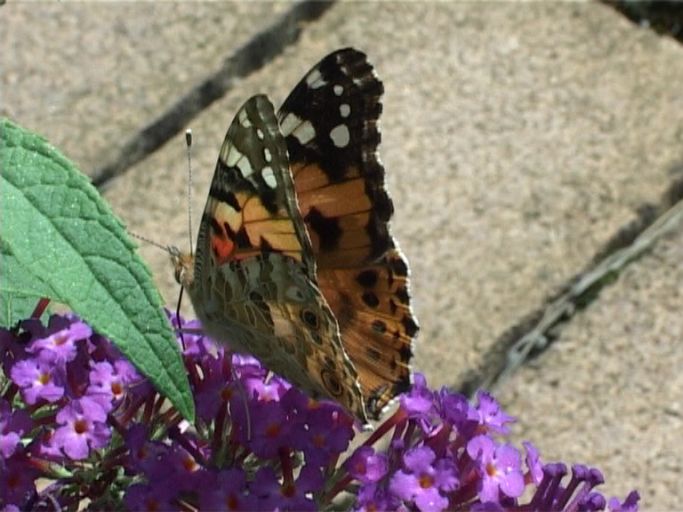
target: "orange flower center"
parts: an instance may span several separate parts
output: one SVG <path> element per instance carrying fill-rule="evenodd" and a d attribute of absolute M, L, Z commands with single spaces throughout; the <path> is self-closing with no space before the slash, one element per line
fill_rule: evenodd
<path fill-rule="evenodd" d="M 431 475 L 426 474 L 424 474 L 420 476 L 419 480 L 419 484 L 421 488 L 426 489 L 433 487 L 434 481 L 434 480 Z"/>
<path fill-rule="evenodd" d="M 193 472 L 198 469 L 198 465 L 192 456 L 188 456 L 183 459 L 183 467 L 189 472 Z"/>
<path fill-rule="evenodd" d="M 9 489 L 14 489 L 20 485 L 21 481 L 20 477 L 17 473 L 13 473 L 8 476 L 8 477 L 6 481 Z"/>
<path fill-rule="evenodd" d="M 78 434 L 83 434 L 87 432 L 88 430 L 88 426 L 87 422 L 83 419 L 79 419 L 74 422 L 74 431 Z"/>
<path fill-rule="evenodd" d="M 221 391 L 220 396 L 222 400 L 226 402 L 230 400 L 232 397 L 233 393 L 231 388 L 226 386 Z"/>
<path fill-rule="evenodd" d="M 226 499 L 225 501 L 226 509 L 229 510 L 237 510 L 238 508 L 238 501 L 234 494 L 231 493 Z"/>
<path fill-rule="evenodd" d="M 145 511 L 150 512 L 156 512 L 161 510 L 161 507 L 159 501 L 158 501 L 153 498 L 148 498 L 145 502 Z"/>
<path fill-rule="evenodd" d="M 119 396 L 124 393 L 123 392 L 123 387 L 121 383 L 119 382 L 113 382 L 111 386 L 111 390 L 114 396 Z"/>
<path fill-rule="evenodd" d="M 266 428 L 265 432 L 268 437 L 273 438 L 277 436 L 280 432 L 280 425 L 278 424 L 271 424 Z"/>

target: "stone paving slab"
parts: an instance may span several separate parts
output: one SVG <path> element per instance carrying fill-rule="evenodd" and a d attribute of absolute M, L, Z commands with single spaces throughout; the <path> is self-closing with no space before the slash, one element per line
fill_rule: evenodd
<path fill-rule="evenodd" d="M 327 52 L 350 44 L 367 52 L 385 84 L 382 155 L 396 207 L 394 230 L 412 265 L 414 302 L 422 327 L 415 367 L 426 372 L 432 385 L 456 384 L 468 369 L 476 368 L 504 331 L 538 308 L 596 255 L 619 229 L 633 220 L 644 204 L 656 203 L 676 176 L 672 170 L 681 162 L 683 61 L 679 44 L 633 26 L 609 8 L 599 4 L 342 3 L 306 28 L 299 43 L 246 79 L 191 124 L 195 137 L 194 218 L 199 218 L 220 143 L 233 114 L 250 95 L 262 92 L 279 104 L 305 71 Z M 107 197 L 132 230 L 165 243 L 187 247 L 184 144 L 182 134 L 109 187 Z M 594 397 L 592 382 L 582 379 L 567 397 L 568 408 L 558 410 L 558 401 L 546 402 L 547 385 L 506 384 L 506 405 L 513 415 L 527 414 L 527 402 L 540 402 L 547 417 L 544 428 L 529 436 L 550 455 L 601 465 L 609 472 L 634 452 L 626 437 L 612 453 L 611 466 L 606 468 L 596 443 L 579 452 L 584 437 L 568 434 L 555 453 L 548 443 L 568 428 L 565 421 L 580 405 L 580 396 Z M 165 253 L 145 245 L 140 251 L 148 259 L 169 303 L 178 296 Z M 645 466 L 633 463 L 633 474 L 622 475 L 623 488 L 610 488 L 621 494 L 640 483 Z M 626 429 L 638 428 L 622 402 L 613 400 L 604 414 L 625 418 Z M 646 345 L 639 355 L 655 365 L 663 353 Z M 101 111 L 116 112 L 116 97 L 108 97 Z M 102 146 L 87 152 L 80 162 L 92 162 Z M 595 350 L 585 356 L 594 365 L 604 364 Z M 670 316 L 672 333 L 683 324 L 683 319 Z M 190 18 L 187 30 L 201 38 L 201 32 Z M 628 375 L 632 368 L 625 364 L 612 371 Z M 638 406 L 647 411 L 649 398 L 643 394 Z M 662 374 L 654 374 L 660 387 L 667 385 Z M 113 84 L 125 80 L 124 74 L 111 77 Z M 80 126 L 76 113 L 69 126 Z M 46 128 L 41 132 L 61 144 Z M 538 379 L 552 379 L 552 370 Z M 33 126 L 17 115 L 16 121 Z M 623 327 L 622 317 L 612 321 Z M 611 332 L 599 336 L 609 341 Z"/>
<path fill-rule="evenodd" d="M 659 242 L 654 250 L 626 270 L 614 285 L 604 290 L 590 308 L 576 315 L 574 319 L 561 333 L 559 340 L 545 353 L 506 382 L 496 394 L 507 407 L 519 411 L 518 437 L 534 440 L 548 460 L 589 461 L 603 470 L 608 479 L 606 487 L 614 494 L 625 495 L 631 488 L 638 487 L 642 497 L 643 510 L 680 510 L 680 480 L 683 469 L 681 442 L 683 438 L 683 352 L 680 348 L 683 337 L 681 311 L 683 300 L 683 229 Z"/>
<path fill-rule="evenodd" d="M 1 47 L 12 50 L 3 52 L 0 77 L 0 113 L 20 122 L 26 127 L 43 134 L 88 173 L 113 157 L 124 142 L 208 73 L 220 67 L 223 61 L 233 51 L 287 9 L 287 3 L 208 2 L 174 3 L 133 2 L 64 4 L 43 2 L 11 3 L 0 7 Z"/>

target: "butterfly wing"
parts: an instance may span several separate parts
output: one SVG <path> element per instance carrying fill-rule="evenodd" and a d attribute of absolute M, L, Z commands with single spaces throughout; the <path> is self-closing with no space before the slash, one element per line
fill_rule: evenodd
<path fill-rule="evenodd" d="M 278 114 L 282 132 L 285 137 L 300 210 L 315 254 L 318 285 L 336 317 L 342 336 L 342 342 L 358 373 L 368 412 L 376 417 L 390 399 L 407 389 L 410 382 L 409 362 L 412 355 L 412 346 L 418 327 L 410 306 L 407 263 L 390 234 L 388 223 L 393 212 L 393 204 L 385 188 L 383 167 L 376 152 L 380 139 L 378 119 L 382 109 L 380 99 L 384 88 L 362 52 L 349 48 L 329 54 L 303 78 L 284 103 Z"/>
<path fill-rule="evenodd" d="M 196 312 L 208 334 L 238 351 L 252 353 L 268 368 L 316 397 L 331 398 L 339 402 L 360 419 L 365 421 L 364 405 L 355 370 L 342 347 L 338 327 L 333 314 L 315 283 L 315 266 L 310 242 L 297 206 L 284 139 L 280 132 L 272 105 L 265 96 L 255 96 L 245 103 L 232 122 L 222 146 L 198 234 L 193 279 L 187 286 Z"/>

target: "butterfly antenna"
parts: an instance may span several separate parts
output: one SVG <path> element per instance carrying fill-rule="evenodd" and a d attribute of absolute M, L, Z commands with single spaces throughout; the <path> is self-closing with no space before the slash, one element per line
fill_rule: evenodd
<path fill-rule="evenodd" d="M 145 242 L 163 250 L 168 253 L 170 252 L 170 251 L 169 247 L 161 244 L 141 235 L 128 231 L 129 235 L 135 238 Z"/>
<path fill-rule="evenodd" d="M 187 192 L 188 214 L 188 229 L 190 245 L 190 255 L 194 254 L 193 244 L 192 221 L 192 160 L 191 155 L 192 137 L 192 133 L 191 129 L 186 129 L 185 135 L 187 151 L 188 169 L 188 188 Z"/>

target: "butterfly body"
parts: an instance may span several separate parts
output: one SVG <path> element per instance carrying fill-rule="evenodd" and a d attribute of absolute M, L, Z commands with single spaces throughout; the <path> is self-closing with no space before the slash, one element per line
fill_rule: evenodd
<path fill-rule="evenodd" d="M 383 169 L 375 153 L 379 138 L 376 122 L 382 107 L 378 100 L 383 88 L 362 53 L 350 48 L 328 55 L 302 79 L 277 115 L 266 96 L 255 96 L 246 102 L 231 124 L 222 147 L 200 227 L 194 256 L 172 251 L 177 279 L 187 290 L 205 332 L 239 352 L 254 354 L 268 369 L 284 377 L 315 398 L 332 398 L 365 423 L 368 413 L 375 418 L 390 399 L 409 386 L 411 347 L 418 328 L 410 309 L 407 264 L 390 235 L 387 223 L 394 209 L 384 187 Z"/>

